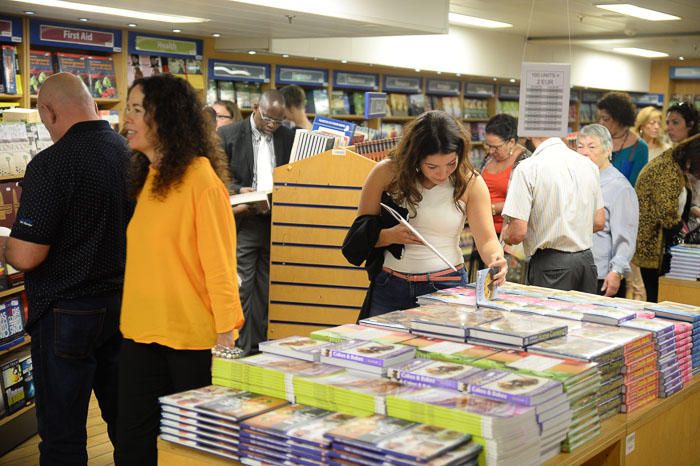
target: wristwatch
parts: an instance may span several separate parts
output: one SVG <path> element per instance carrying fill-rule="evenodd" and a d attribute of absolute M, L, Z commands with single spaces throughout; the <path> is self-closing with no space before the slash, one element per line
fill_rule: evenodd
<path fill-rule="evenodd" d="M 616 271 L 613 270 L 613 272 L 617 274 L 620 280 L 623 280 L 624 278 L 624 274 L 620 272 Z"/>
<path fill-rule="evenodd" d="M 495 204 L 491 204 L 491 208 L 492 216 L 496 216 L 497 215 L 496 212 L 496 206 Z"/>

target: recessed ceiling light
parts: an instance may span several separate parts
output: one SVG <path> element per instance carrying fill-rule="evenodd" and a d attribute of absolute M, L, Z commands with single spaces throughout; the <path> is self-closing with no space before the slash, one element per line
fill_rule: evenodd
<path fill-rule="evenodd" d="M 420 72 L 422 70 L 418 68 L 415 69 L 416 72 Z"/>
<path fill-rule="evenodd" d="M 626 48 L 614 48 L 613 51 L 619 53 L 630 55 L 638 56 L 648 58 L 657 58 L 670 56 L 667 53 L 650 50 L 638 48 Z"/>
<path fill-rule="evenodd" d="M 596 6 L 599 8 L 618 13 L 624 15 L 639 18 L 650 21 L 661 21 L 680 20 L 680 17 L 645 8 L 639 7 L 638 6 L 626 3 L 622 3 L 620 4 L 597 4 Z"/>
<path fill-rule="evenodd" d="M 440 75 L 443 73 L 441 71 L 437 71 L 437 74 Z"/>
<path fill-rule="evenodd" d="M 508 81 L 511 83 L 515 83 L 517 81 L 513 78 L 512 78 Z"/>
<path fill-rule="evenodd" d="M 79 18 L 79 21 L 84 22 L 86 22 L 90 20 L 87 18 Z"/>
<path fill-rule="evenodd" d="M 212 37 L 218 38 L 222 36 L 221 35 L 220 33 L 212 33 Z"/>
<path fill-rule="evenodd" d="M 494 80 L 492 81 L 497 81 L 497 78 L 495 77 L 491 78 Z"/>
<path fill-rule="evenodd" d="M 341 59 L 341 63 L 345 64 L 346 63 L 349 61 L 343 59 L 342 61 Z"/>
<path fill-rule="evenodd" d="M 283 54 L 282 56 L 283 58 L 287 58 L 290 56 L 287 54 Z"/>
<path fill-rule="evenodd" d="M 29 15 L 33 15 L 36 13 L 33 11 L 24 11 L 24 14 Z"/>
<path fill-rule="evenodd" d="M 512 24 L 503 22 L 496 21 L 470 16 L 453 13 L 449 13 L 448 18 L 450 24 L 488 28 L 505 28 L 512 27 Z"/>
<path fill-rule="evenodd" d="M 255 55 L 257 52 L 254 50 L 249 50 L 248 53 L 250 55 Z"/>
<path fill-rule="evenodd" d="M 137 27 L 137 24 L 135 23 L 128 23 L 127 25 L 128 27 L 133 28 Z"/>
<path fill-rule="evenodd" d="M 684 56 L 679 56 L 679 60 L 684 61 L 685 60 Z"/>
<path fill-rule="evenodd" d="M 174 28 L 176 29 L 172 29 L 172 32 L 177 33 L 179 33 L 183 31 L 180 29 Z"/>
<path fill-rule="evenodd" d="M 156 13 L 140 11 L 96 5 L 57 0 L 11 0 L 16 2 L 29 3 L 35 6 L 43 6 L 73 10 L 84 12 L 96 13 L 124 17 L 171 23 L 198 23 L 210 21 L 209 19 Z"/>
<path fill-rule="evenodd" d="M 459 77 L 462 75 L 460 73 L 456 73 L 456 76 Z"/>

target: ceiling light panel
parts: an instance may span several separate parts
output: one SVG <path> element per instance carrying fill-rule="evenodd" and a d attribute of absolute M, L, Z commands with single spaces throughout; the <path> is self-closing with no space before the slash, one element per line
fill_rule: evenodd
<path fill-rule="evenodd" d="M 448 14 L 449 23 L 454 25 L 471 26 L 485 28 L 507 28 L 512 27 L 512 24 L 508 23 L 464 15 L 453 13 Z"/>
<path fill-rule="evenodd" d="M 637 48 L 626 48 L 614 48 L 613 51 L 619 53 L 630 55 L 638 56 L 648 58 L 655 58 L 668 57 L 669 54 L 662 52 L 645 49 Z"/>
<path fill-rule="evenodd" d="M 623 15 L 630 16 L 650 21 L 665 21 L 680 20 L 680 17 L 653 10 L 626 3 L 620 4 L 597 4 L 596 6 L 599 8 L 618 13 Z"/>

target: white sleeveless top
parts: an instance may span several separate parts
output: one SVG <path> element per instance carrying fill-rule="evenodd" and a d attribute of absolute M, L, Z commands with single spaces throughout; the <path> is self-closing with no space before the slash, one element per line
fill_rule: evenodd
<path fill-rule="evenodd" d="M 418 188 L 423 198 L 417 206 L 415 217 L 409 217 L 408 221 L 419 233 L 455 266 L 463 263 L 463 258 L 459 243 L 460 235 L 464 227 L 466 216 L 456 206 L 453 199 L 454 187 L 451 181 L 426 189 L 420 184 Z M 406 244 L 401 259 L 397 259 L 389 252 L 385 250 L 384 261 L 384 266 L 401 273 L 420 274 L 448 269 L 447 265 L 428 248 L 423 245 Z"/>

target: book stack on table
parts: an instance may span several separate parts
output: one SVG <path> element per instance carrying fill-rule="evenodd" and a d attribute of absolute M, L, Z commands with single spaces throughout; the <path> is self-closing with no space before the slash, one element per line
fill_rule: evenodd
<path fill-rule="evenodd" d="M 309 336 L 314 339 L 336 343 L 351 340 L 362 340 L 388 344 L 399 343 L 415 337 L 404 331 L 398 331 L 361 325 L 351 324 L 344 325 L 318 330 L 311 332 Z"/>
<path fill-rule="evenodd" d="M 526 316 L 509 312 L 503 312 L 501 318 L 469 327 L 468 343 L 490 346 L 506 349 L 524 350 L 531 346 L 541 342 L 566 335 L 568 330 L 567 326 L 562 324 L 560 320 L 541 316 Z"/>
<path fill-rule="evenodd" d="M 337 343 L 323 349 L 319 362 L 348 368 L 357 371 L 366 372 L 371 374 L 384 376 L 389 368 L 402 364 L 414 358 L 415 354 L 415 348 L 407 345 L 383 343 L 361 340 L 351 340 Z"/>
<path fill-rule="evenodd" d="M 686 322 L 692 324 L 692 335 L 691 333 L 692 343 L 691 358 L 692 374 L 694 375 L 700 372 L 700 306 L 687 305 L 666 301 L 656 304 L 649 303 L 646 308 L 654 312 L 657 317 Z"/>
<path fill-rule="evenodd" d="M 239 453 L 240 435 L 240 422 L 246 419 L 289 404 L 284 400 L 234 389 L 216 386 L 209 386 L 159 398 L 161 405 L 161 419 L 160 430 L 162 439 L 218 455 L 235 461 L 242 460 Z"/>
<path fill-rule="evenodd" d="M 657 368 L 659 375 L 659 390 L 658 394 L 659 398 L 664 398 L 673 394 L 679 391 L 683 388 L 683 381 L 681 369 L 678 363 L 678 359 L 676 351 L 676 345 L 675 326 L 671 322 L 660 319 L 653 318 L 649 319 L 643 318 L 636 318 L 622 323 L 620 327 L 632 328 L 649 331 L 652 335 L 654 341 L 657 354 Z"/>
<path fill-rule="evenodd" d="M 466 342 L 472 329 L 486 323 L 501 319 L 504 315 L 500 311 L 488 309 L 482 310 L 472 306 L 446 305 L 430 305 L 431 313 L 424 315 L 416 316 L 410 323 L 411 334 L 461 342 Z"/>
<path fill-rule="evenodd" d="M 692 335 L 693 326 L 691 323 L 667 319 L 657 318 L 657 320 L 672 323 L 674 327 L 676 349 L 676 353 L 679 369 L 680 367 L 684 388 L 692 379 L 692 348 L 693 350 Z"/>

